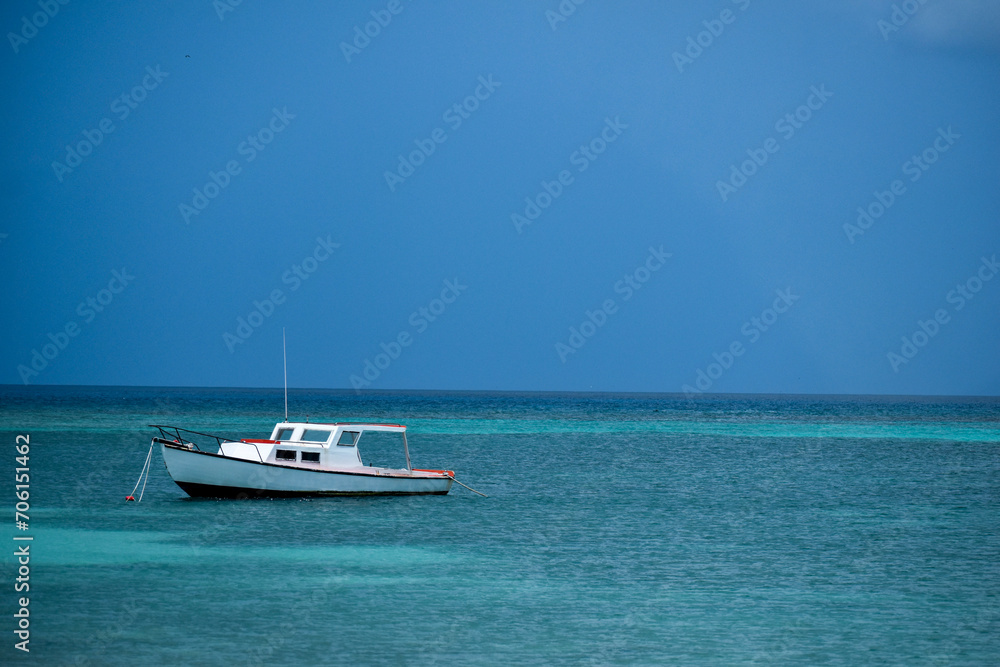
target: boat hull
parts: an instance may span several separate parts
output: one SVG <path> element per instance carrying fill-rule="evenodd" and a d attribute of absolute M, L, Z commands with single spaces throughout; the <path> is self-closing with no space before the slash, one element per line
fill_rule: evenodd
<path fill-rule="evenodd" d="M 451 488 L 452 478 L 444 474 L 378 470 L 371 468 L 356 471 L 302 468 L 234 458 L 187 448 L 157 439 L 169 474 L 178 486 L 191 496 L 223 498 L 401 495 L 446 495 Z"/>

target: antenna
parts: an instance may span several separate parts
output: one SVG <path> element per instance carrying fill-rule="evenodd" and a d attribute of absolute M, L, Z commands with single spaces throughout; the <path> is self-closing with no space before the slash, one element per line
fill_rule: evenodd
<path fill-rule="evenodd" d="M 284 377 L 284 389 L 285 411 L 285 421 L 287 424 L 288 418 L 288 408 L 287 385 L 287 357 L 285 347 L 285 330 L 283 326 L 283 355 Z"/>

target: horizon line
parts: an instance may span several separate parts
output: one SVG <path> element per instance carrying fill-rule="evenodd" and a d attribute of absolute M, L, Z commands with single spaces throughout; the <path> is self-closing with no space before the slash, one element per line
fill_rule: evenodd
<path fill-rule="evenodd" d="M 801 393 L 779 392 L 704 392 L 694 395 L 689 395 L 682 392 L 579 390 L 522 390 L 500 389 L 374 389 L 356 390 L 351 388 L 333 387 L 288 387 L 288 391 L 321 391 L 350 393 L 359 396 L 367 394 L 411 394 L 418 393 L 453 394 L 488 394 L 593 395 L 656 396 L 682 398 L 686 400 L 697 400 L 705 398 L 748 397 L 797 397 L 911 399 L 1000 399 L 1000 395 L 954 394 L 888 394 L 866 393 Z M 19 389 L 48 388 L 120 389 L 217 390 L 257 390 L 283 392 L 284 387 L 243 386 L 146 385 L 80 384 L 18 384 L 0 383 L 0 389 L 15 388 Z"/>

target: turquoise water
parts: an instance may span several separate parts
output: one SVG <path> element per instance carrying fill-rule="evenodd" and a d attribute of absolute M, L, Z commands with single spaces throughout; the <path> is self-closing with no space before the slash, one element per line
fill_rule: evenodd
<path fill-rule="evenodd" d="M 291 392 L 291 417 L 316 421 L 358 419 L 405 422 L 415 467 L 454 469 L 459 479 L 491 496 L 483 499 L 457 487 L 446 497 L 223 501 L 186 499 L 156 457 L 142 504 L 124 503 L 141 469 L 155 422 L 244 437 L 266 437 L 283 412 L 281 391 L 1 387 L 2 439 L 13 476 L 15 434 L 31 434 L 31 522 L 27 534 L 12 529 L 14 501 L 11 487 L 1 539 L 31 534 L 31 654 L 13 650 L 14 562 L 4 559 L 0 660 L 72 665 L 253 664 L 985 664 L 1000 663 L 1000 402 L 996 399 L 891 399 L 758 396 L 698 400 L 652 395 L 456 394 Z"/>

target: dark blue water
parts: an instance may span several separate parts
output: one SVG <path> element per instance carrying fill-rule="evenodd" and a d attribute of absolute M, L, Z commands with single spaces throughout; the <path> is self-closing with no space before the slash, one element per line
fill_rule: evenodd
<path fill-rule="evenodd" d="M 157 452 L 142 504 L 124 503 L 142 468 L 154 422 L 242 437 L 265 437 L 283 414 L 281 391 L 258 390 L 2 387 L 0 401 L 9 485 L 1 540 L 31 534 L 31 654 L 14 651 L 15 559 L 4 558 L 0 660 L 73 665 L 246 664 L 997 664 L 1000 659 L 1000 404 L 997 399 L 913 399 L 738 396 L 697 401 L 650 395 L 453 394 L 292 392 L 290 418 L 317 421 L 360 419 L 406 423 L 414 467 L 455 469 L 458 478 L 490 496 L 484 499 L 456 486 L 448 497 L 224 501 L 188 499 L 167 475 Z M 14 438 L 23 432 L 31 436 L 31 519 L 28 533 L 13 529 Z"/>

